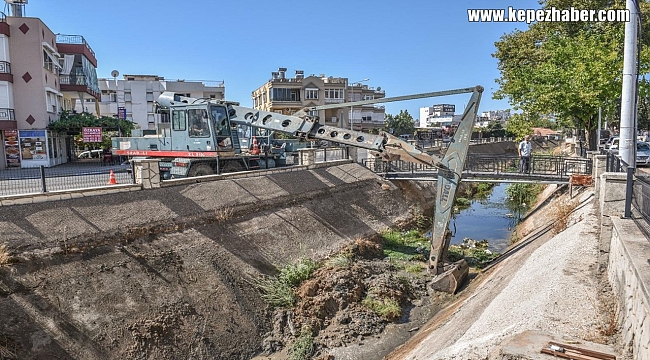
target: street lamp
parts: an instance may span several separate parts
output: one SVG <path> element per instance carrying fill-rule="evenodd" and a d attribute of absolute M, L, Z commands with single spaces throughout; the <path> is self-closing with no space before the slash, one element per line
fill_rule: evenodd
<path fill-rule="evenodd" d="M 353 98 L 353 88 L 354 84 L 357 84 L 362 82 L 369 81 L 368 77 L 364 79 L 348 84 L 350 85 L 351 97 L 350 95 L 351 101 L 351 102 L 354 101 Z M 352 118 L 353 116 L 353 107 L 351 104 L 351 109 L 349 118 L 350 126 L 350 130 L 353 130 Z"/>

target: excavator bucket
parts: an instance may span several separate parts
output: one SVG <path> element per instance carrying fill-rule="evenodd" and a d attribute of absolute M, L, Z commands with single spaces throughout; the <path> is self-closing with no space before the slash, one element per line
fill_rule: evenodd
<path fill-rule="evenodd" d="M 466 260 L 462 259 L 458 261 L 444 266 L 444 272 L 435 276 L 430 285 L 430 289 L 436 291 L 451 293 L 451 294 L 455 293 L 465 280 L 469 273 L 469 266 Z"/>

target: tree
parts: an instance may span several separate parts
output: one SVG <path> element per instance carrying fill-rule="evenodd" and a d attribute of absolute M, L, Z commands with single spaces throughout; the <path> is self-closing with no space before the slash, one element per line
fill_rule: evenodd
<path fill-rule="evenodd" d="M 514 137 L 518 141 L 523 140 L 524 136 L 532 134 L 532 123 L 531 119 L 522 114 L 513 114 L 510 118 L 506 127 L 506 136 Z"/>
<path fill-rule="evenodd" d="M 105 131 L 121 131 L 123 136 L 130 136 L 132 130 L 134 129 L 135 125 L 132 121 L 105 116 L 97 117 L 95 115 L 88 113 L 71 113 L 67 111 L 63 111 L 60 117 L 60 119 L 52 122 L 47 126 L 48 130 L 52 130 L 60 132 L 65 132 L 74 135 L 79 134 L 82 130 L 83 127 L 101 127 Z"/>
<path fill-rule="evenodd" d="M 492 55 L 497 59 L 501 76 L 497 81 L 500 87 L 494 95 L 496 99 L 508 99 L 515 109 L 519 109 L 529 114 L 554 114 L 560 118 L 572 120 L 575 126 L 594 133 L 597 128 L 598 110 L 602 106 L 604 115 L 613 115 L 617 109 L 614 99 L 620 98 L 622 76 L 624 23 L 606 22 L 536 22 L 525 31 L 518 30 L 504 36 L 495 44 L 496 52 Z M 542 9 L 554 7 L 558 9 L 622 9 L 625 5 L 623 1 L 597 0 L 542 0 Z M 647 73 L 650 53 L 645 45 L 650 44 L 650 25 L 644 24 L 648 29 L 642 30 L 644 44 L 640 60 L 640 74 Z M 649 13 L 650 6 L 647 2 L 640 2 L 642 13 Z M 588 137 L 591 150 L 596 148 L 596 136 Z"/>
<path fill-rule="evenodd" d="M 385 125 L 384 128 L 386 132 L 392 133 L 392 135 L 397 136 L 404 134 L 408 134 L 413 135 L 415 131 L 415 127 L 413 117 L 409 114 L 407 110 L 401 110 L 399 114 L 394 116 L 390 114 L 386 115 Z"/>

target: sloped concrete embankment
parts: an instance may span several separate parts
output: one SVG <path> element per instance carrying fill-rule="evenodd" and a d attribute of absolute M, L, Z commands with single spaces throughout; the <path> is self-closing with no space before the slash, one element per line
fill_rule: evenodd
<path fill-rule="evenodd" d="M 0 233 L 14 260 L 12 264 L 0 268 L 0 354 L 9 359 L 63 358 L 84 359 L 176 359 L 181 358 L 248 359 L 259 351 L 260 340 L 270 328 L 266 306 L 249 280 L 251 276 L 274 273 L 276 265 L 282 265 L 300 257 L 321 258 L 337 250 L 355 238 L 375 234 L 409 214 L 408 204 L 398 189 L 356 163 L 339 166 L 271 175 L 263 177 L 212 182 L 53 202 L 5 207 L 0 210 Z"/>

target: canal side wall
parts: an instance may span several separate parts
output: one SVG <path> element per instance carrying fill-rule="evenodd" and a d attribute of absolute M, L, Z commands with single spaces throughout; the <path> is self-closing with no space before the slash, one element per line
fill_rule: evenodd
<path fill-rule="evenodd" d="M 603 251 L 609 252 L 606 262 L 608 278 L 618 302 L 617 318 L 621 327 L 624 344 L 630 347 L 636 360 L 650 360 L 650 261 L 650 243 L 633 220 L 623 218 L 625 197 L 625 174 L 611 173 L 603 173 L 599 175 L 597 192 L 601 211 L 601 238 L 603 245 Z M 593 168 L 598 169 L 598 165 Z"/>

